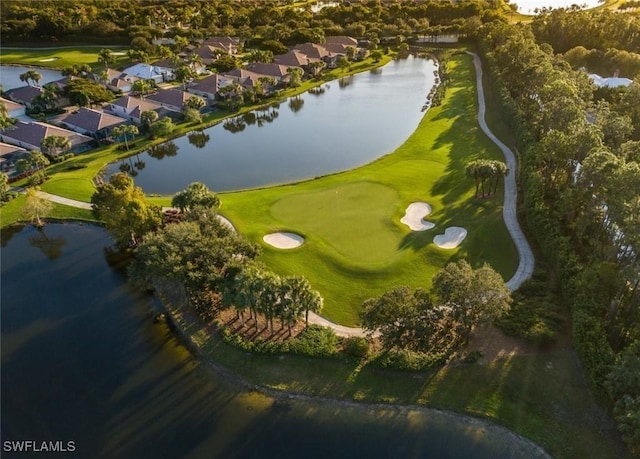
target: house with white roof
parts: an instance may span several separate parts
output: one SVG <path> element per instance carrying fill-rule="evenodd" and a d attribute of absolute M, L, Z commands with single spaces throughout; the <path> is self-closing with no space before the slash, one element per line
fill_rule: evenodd
<path fill-rule="evenodd" d="M 615 88 L 616 87 L 624 87 L 628 86 L 632 83 L 631 79 L 619 77 L 603 77 L 599 75 L 595 74 L 589 74 L 589 77 L 596 86 L 601 87 Z"/>
<path fill-rule="evenodd" d="M 161 83 L 164 81 L 169 81 L 173 80 L 173 73 L 168 70 L 144 63 L 139 63 L 123 70 L 122 73 L 129 76 L 133 76 L 139 78 L 139 79 L 152 80 L 157 84 Z"/>

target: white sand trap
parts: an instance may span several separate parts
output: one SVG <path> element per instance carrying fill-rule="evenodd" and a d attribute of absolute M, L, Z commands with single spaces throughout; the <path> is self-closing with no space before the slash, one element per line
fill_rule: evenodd
<path fill-rule="evenodd" d="M 459 246 L 465 238 L 467 234 L 467 230 L 461 227 L 453 227 L 449 227 L 445 229 L 445 233 L 434 236 L 434 242 L 438 247 L 446 249 L 453 249 Z"/>
<path fill-rule="evenodd" d="M 112 55 L 117 56 L 121 56 L 126 55 L 126 52 L 113 52 Z"/>
<path fill-rule="evenodd" d="M 413 231 L 424 231 L 433 228 L 436 224 L 424 220 L 423 218 L 431 213 L 431 207 L 426 202 L 414 202 L 409 205 L 405 211 L 405 215 L 401 220 L 402 223 L 408 226 Z"/>
<path fill-rule="evenodd" d="M 40 59 L 39 62 L 49 62 L 54 61 L 60 58 L 56 57 L 52 57 L 54 58 L 50 58 Z"/>
<path fill-rule="evenodd" d="M 263 239 L 266 243 L 274 247 L 281 249 L 292 249 L 298 247 L 303 244 L 304 238 L 298 234 L 285 232 L 280 232 L 269 234 L 264 236 Z"/>

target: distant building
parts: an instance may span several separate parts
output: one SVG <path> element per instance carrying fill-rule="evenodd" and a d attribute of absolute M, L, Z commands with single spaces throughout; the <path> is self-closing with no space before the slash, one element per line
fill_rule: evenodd
<path fill-rule="evenodd" d="M 602 77 L 596 74 L 589 74 L 589 77 L 596 86 L 601 87 L 606 87 L 610 88 L 619 87 L 624 87 L 629 86 L 633 81 L 627 78 L 615 77 Z"/>

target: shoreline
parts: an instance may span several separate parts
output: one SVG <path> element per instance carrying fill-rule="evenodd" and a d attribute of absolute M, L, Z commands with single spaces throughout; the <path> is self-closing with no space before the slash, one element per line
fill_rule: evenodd
<path fill-rule="evenodd" d="M 472 426 L 481 427 L 502 436 L 509 442 L 517 442 L 513 449 L 521 450 L 526 447 L 526 457 L 549 459 L 553 458 L 544 448 L 531 440 L 508 428 L 485 418 L 464 413 L 444 409 L 434 408 L 424 405 L 362 401 L 352 399 L 336 397 L 317 396 L 307 393 L 284 389 L 276 389 L 257 383 L 252 383 L 240 374 L 220 364 L 197 344 L 193 334 L 189 333 L 179 322 L 177 315 L 186 323 L 192 324 L 197 322 L 189 313 L 185 314 L 179 306 L 170 305 L 154 294 L 158 300 L 160 312 L 164 314 L 164 322 L 180 344 L 184 346 L 194 358 L 215 372 L 224 382 L 241 387 L 245 391 L 259 393 L 273 399 L 278 403 L 293 401 L 320 403 L 346 408 L 360 408 L 376 410 L 392 410 L 399 414 L 406 414 L 412 411 L 435 415 L 445 419 Z"/>

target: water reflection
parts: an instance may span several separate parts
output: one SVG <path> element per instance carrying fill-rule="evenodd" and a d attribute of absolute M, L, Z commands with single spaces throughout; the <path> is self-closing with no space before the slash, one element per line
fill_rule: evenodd
<path fill-rule="evenodd" d="M 353 82 L 353 75 L 351 75 L 342 78 L 338 80 L 339 87 L 340 89 L 344 89 L 351 85 Z"/>
<path fill-rule="evenodd" d="M 147 154 L 151 157 L 157 159 L 162 159 L 166 157 L 175 157 L 179 149 L 177 145 L 173 141 L 169 141 L 162 144 L 152 146 L 147 150 Z"/>
<path fill-rule="evenodd" d="M 300 96 L 296 96 L 289 99 L 289 103 L 288 105 L 292 112 L 295 113 L 299 112 L 303 107 L 304 103 L 304 101 Z"/>
<path fill-rule="evenodd" d="M 325 85 L 323 86 L 317 86 L 310 89 L 307 92 L 312 95 L 317 96 L 324 94 L 330 87 L 329 85 Z"/>
<path fill-rule="evenodd" d="M 200 149 L 204 148 L 210 139 L 210 136 L 202 130 L 197 130 L 199 131 L 194 131 L 188 134 L 187 138 L 190 144 Z"/>
<path fill-rule="evenodd" d="M 229 132 L 234 133 L 243 132 L 247 125 L 241 116 L 236 118 L 230 119 L 223 123 L 223 128 Z"/>
<path fill-rule="evenodd" d="M 46 227 L 39 227 L 36 234 L 31 235 L 28 239 L 30 244 L 34 247 L 38 248 L 48 259 L 52 260 L 58 258 L 63 255 L 62 249 L 67 243 L 66 239 L 61 236 L 48 236 L 46 233 Z"/>

